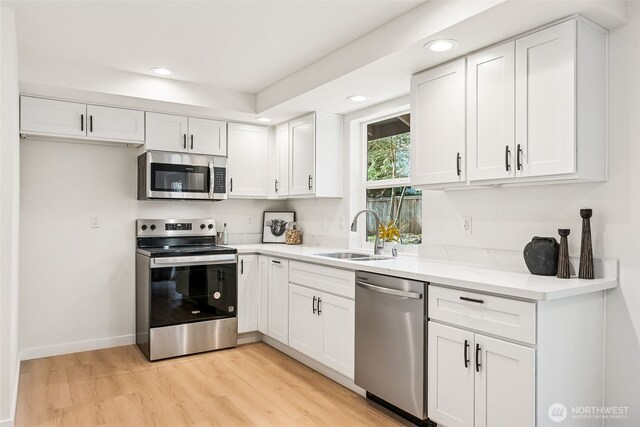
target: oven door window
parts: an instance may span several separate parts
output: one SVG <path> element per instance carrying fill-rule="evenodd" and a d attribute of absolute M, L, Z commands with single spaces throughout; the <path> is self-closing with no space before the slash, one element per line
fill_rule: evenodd
<path fill-rule="evenodd" d="M 151 190 L 156 191 L 182 193 L 208 193 L 210 184 L 210 169 L 205 166 L 198 166 L 158 163 L 151 163 Z"/>
<path fill-rule="evenodd" d="M 151 269 L 151 317 L 150 322 L 152 327 L 166 326 L 197 321 L 231 317 L 236 316 L 236 264 L 224 264 L 222 265 L 208 265 L 167 267 Z"/>

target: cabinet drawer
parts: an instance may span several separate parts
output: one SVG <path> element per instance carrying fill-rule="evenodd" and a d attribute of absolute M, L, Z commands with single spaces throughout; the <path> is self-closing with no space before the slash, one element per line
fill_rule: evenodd
<path fill-rule="evenodd" d="M 293 283 L 352 299 L 355 297 L 355 272 L 320 266 L 313 264 L 298 262 L 290 262 L 289 281 Z"/>
<path fill-rule="evenodd" d="M 535 331 L 536 313 L 536 303 L 516 300 L 461 290 L 429 285 L 428 314 L 430 319 L 440 320 L 448 323 L 531 344 L 535 344 L 536 335 Z"/>

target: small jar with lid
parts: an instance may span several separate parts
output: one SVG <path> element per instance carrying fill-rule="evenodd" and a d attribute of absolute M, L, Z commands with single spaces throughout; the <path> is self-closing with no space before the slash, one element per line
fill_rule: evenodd
<path fill-rule="evenodd" d="M 288 245 L 297 245 L 301 244 L 302 240 L 302 232 L 297 226 L 296 222 L 290 222 L 286 225 L 285 238 L 285 243 Z"/>

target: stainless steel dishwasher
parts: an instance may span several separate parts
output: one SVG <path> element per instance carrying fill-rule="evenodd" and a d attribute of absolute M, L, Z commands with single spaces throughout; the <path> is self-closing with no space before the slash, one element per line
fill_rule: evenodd
<path fill-rule="evenodd" d="M 364 272 L 356 272 L 355 306 L 355 384 L 367 391 L 367 397 L 382 404 L 389 403 L 410 419 L 422 421 L 426 420 L 426 371 L 425 366 L 426 344 L 426 284 L 422 282 Z"/>

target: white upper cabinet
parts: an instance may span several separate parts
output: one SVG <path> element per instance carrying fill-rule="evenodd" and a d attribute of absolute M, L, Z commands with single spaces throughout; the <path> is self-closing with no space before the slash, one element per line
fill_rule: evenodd
<path fill-rule="evenodd" d="M 576 104 L 575 88 L 576 80 L 576 21 L 568 21 L 516 40 L 516 132 L 517 150 L 516 157 L 521 156 L 520 163 L 516 162 L 517 173 L 523 176 L 538 176 L 574 173 L 576 169 Z M 606 100 L 595 100 L 591 102 L 603 102 Z"/>
<path fill-rule="evenodd" d="M 514 177 L 516 167 L 514 163 L 515 141 L 515 42 L 510 42 L 467 57 L 467 133 L 468 153 L 467 162 L 469 181 Z"/>
<path fill-rule="evenodd" d="M 274 162 L 275 171 L 274 186 L 275 194 L 278 198 L 289 196 L 289 123 L 283 123 L 276 127 L 275 157 Z"/>
<path fill-rule="evenodd" d="M 68 102 L 21 96 L 21 132 L 34 132 L 46 134 L 69 136 L 86 136 L 86 104 Z"/>
<path fill-rule="evenodd" d="M 340 115 L 316 112 L 308 114 L 288 122 L 288 136 L 289 146 L 287 155 L 288 159 L 288 197 L 342 197 L 342 169 L 343 147 L 342 141 L 343 127 L 343 117 Z M 282 163 L 285 158 L 283 147 L 279 147 L 279 173 L 284 174 Z M 278 137 L 284 139 L 284 128 L 279 127 L 277 131 Z M 279 183 L 279 189 L 284 188 Z"/>
<path fill-rule="evenodd" d="M 193 118 L 188 118 L 189 140 L 189 151 L 195 153 L 208 155 L 227 156 L 227 126 L 226 122 L 207 119 Z"/>
<path fill-rule="evenodd" d="M 144 142 L 145 133 L 144 124 L 144 112 L 135 110 L 91 105 L 86 104 L 22 96 L 21 101 L 21 133 L 28 135 L 62 137 L 67 137 L 71 139 L 83 139 L 91 141 L 103 141 L 138 145 Z"/>
<path fill-rule="evenodd" d="M 144 120 L 144 112 L 142 111 L 100 106 L 87 105 L 87 114 L 88 118 L 87 135 L 97 138 L 109 140 L 125 140 L 144 142 L 145 137 Z"/>
<path fill-rule="evenodd" d="M 465 57 L 452 62 L 414 75 L 411 81 L 412 94 L 411 157 L 411 185 L 445 184 L 465 182 L 466 175 L 464 166 L 465 158 Z"/>
<path fill-rule="evenodd" d="M 153 150 L 179 152 L 208 155 L 227 156 L 227 122 L 158 113 L 146 112 L 146 134 L 145 149 Z"/>
<path fill-rule="evenodd" d="M 583 17 L 578 17 L 528 34 L 468 56 L 466 72 L 466 111 L 460 100 L 465 88 L 458 77 L 465 75 L 464 58 L 414 75 L 412 79 L 412 185 L 438 189 L 472 184 L 503 185 L 553 181 L 576 182 L 602 181 L 607 179 L 606 87 L 607 53 L 607 32 Z M 459 153 L 463 156 L 462 169 L 458 175 L 452 159 Z"/>
<path fill-rule="evenodd" d="M 148 112 L 146 114 L 146 137 L 145 146 L 146 150 L 153 150 L 179 152 L 187 152 L 188 117 Z"/>
<path fill-rule="evenodd" d="M 268 149 L 268 131 L 267 127 L 230 123 L 228 135 L 228 160 L 229 198 L 266 198 L 268 191 L 267 169 Z"/>
<path fill-rule="evenodd" d="M 290 172 L 290 193 L 292 196 L 301 195 L 313 195 L 315 156 L 315 114 L 309 114 L 290 122 L 290 153 L 291 157 Z"/>

